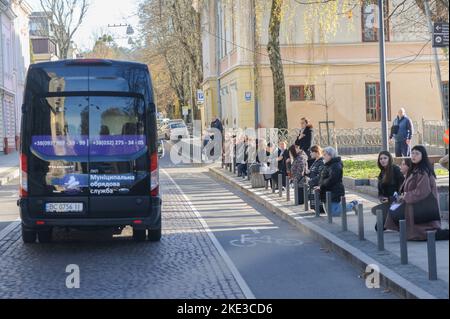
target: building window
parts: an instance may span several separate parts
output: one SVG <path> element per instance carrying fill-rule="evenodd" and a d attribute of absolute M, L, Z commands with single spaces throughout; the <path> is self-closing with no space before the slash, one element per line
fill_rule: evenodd
<path fill-rule="evenodd" d="M 362 42 L 375 42 L 379 41 L 378 36 L 378 9 L 377 0 L 363 0 L 361 9 L 362 11 L 361 17 L 362 33 Z M 389 20 L 385 18 L 385 40 L 390 42 L 389 31 Z M 385 17 L 389 17 L 389 10 L 388 1 L 385 0 L 384 3 L 385 13 Z"/>
<path fill-rule="evenodd" d="M 315 99 L 315 86 L 313 85 L 300 85 L 298 86 L 290 86 L 290 101 L 314 101 Z"/>
<path fill-rule="evenodd" d="M 445 105 L 447 116 L 449 112 L 449 83 L 448 81 L 444 81 L 442 85 L 443 87 L 444 105 Z M 445 118 L 444 119 L 445 121 Z"/>
<path fill-rule="evenodd" d="M 381 102 L 380 95 L 381 97 L 380 82 L 374 83 L 366 83 L 365 87 L 366 101 L 366 118 L 367 122 L 381 122 Z M 388 120 L 391 121 L 391 107 L 390 88 L 390 84 L 388 81 L 387 86 L 387 98 L 388 116 Z"/>

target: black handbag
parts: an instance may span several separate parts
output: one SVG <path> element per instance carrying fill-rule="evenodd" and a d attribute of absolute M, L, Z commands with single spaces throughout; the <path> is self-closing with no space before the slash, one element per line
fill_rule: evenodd
<path fill-rule="evenodd" d="M 413 204 L 414 222 L 416 224 L 423 224 L 434 221 L 441 221 L 440 214 L 439 205 L 437 200 L 431 192 L 427 198 L 417 203 Z"/>

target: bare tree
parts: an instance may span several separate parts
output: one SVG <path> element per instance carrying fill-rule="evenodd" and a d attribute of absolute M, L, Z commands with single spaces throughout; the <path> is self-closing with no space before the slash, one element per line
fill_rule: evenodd
<path fill-rule="evenodd" d="M 72 39 L 82 23 L 89 9 L 89 4 L 88 0 L 40 0 L 41 8 L 49 18 L 53 32 L 50 36 L 52 40 L 56 43 L 58 47 L 59 57 L 63 59 L 67 59 Z"/>
<path fill-rule="evenodd" d="M 194 8 L 191 0 L 145 0 L 140 7 L 141 26 L 144 32 L 146 45 L 141 49 L 144 62 L 152 66 L 152 70 L 157 70 L 158 75 L 165 73 L 169 76 L 156 76 L 155 90 L 160 93 L 161 100 L 168 104 L 167 96 L 176 96 L 179 107 L 193 103 L 194 118 L 198 119 L 201 117 L 195 102 L 195 89 L 200 87 L 203 80 L 202 53 L 200 15 Z M 169 85 L 175 94 L 162 96 Z"/>
<path fill-rule="evenodd" d="M 272 0 L 272 5 L 269 26 L 269 36 L 268 51 L 273 78 L 274 100 L 274 113 L 275 117 L 274 124 L 274 128 L 287 128 L 288 126 L 286 103 L 286 92 L 282 58 L 280 50 L 280 30 L 282 18 L 282 12 L 283 0 Z"/>

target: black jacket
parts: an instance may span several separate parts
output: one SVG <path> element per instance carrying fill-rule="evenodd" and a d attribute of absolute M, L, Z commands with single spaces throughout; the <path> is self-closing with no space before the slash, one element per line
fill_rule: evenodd
<path fill-rule="evenodd" d="M 306 127 L 303 133 L 305 135 L 301 140 L 298 135 L 296 142 L 294 143 L 301 148 L 299 149 L 301 149 L 308 154 L 309 154 L 309 151 L 312 146 L 313 134 L 313 129 Z"/>
<path fill-rule="evenodd" d="M 404 177 L 400 170 L 400 169 L 397 165 L 393 165 L 393 175 L 392 173 L 390 180 L 386 182 L 388 183 L 383 183 L 385 173 L 383 169 L 383 172 L 382 170 L 378 178 L 378 187 L 379 197 L 386 197 L 392 200 L 392 198 L 395 192 L 396 192 L 400 195 L 400 188 L 402 185 L 404 181 Z"/>
<path fill-rule="evenodd" d="M 318 186 L 319 184 L 321 173 L 325 165 L 325 164 L 322 157 L 319 159 L 314 161 L 310 168 L 310 174 L 307 176 L 310 178 L 309 183 L 310 186 L 313 187 Z"/>
<path fill-rule="evenodd" d="M 324 201 L 326 200 L 326 193 L 331 191 L 332 195 L 332 202 L 340 202 L 342 196 L 345 196 L 345 189 L 343 183 L 343 163 L 340 157 L 336 157 L 338 158 L 333 158 L 330 162 L 326 163 L 322 171 L 321 176 L 319 182 L 321 196 L 321 200 Z"/>
<path fill-rule="evenodd" d="M 223 126 L 220 120 L 218 119 L 214 120 L 216 121 L 211 122 L 211 128 L 214 128 L 218 130 L 223 134 Z"/>
<path fill-rule="evenodd" d="M 281 156 L 284 158 L 280 161 L 278 161 L 278 170 L 281 172 L 285 173 L 287 172 L 286 161 L 289 157 L 289 152 L 288 150 L 284 150 L 282 153 L 281 149 L 278 149 L 278 157 L 282 157 Z"/>

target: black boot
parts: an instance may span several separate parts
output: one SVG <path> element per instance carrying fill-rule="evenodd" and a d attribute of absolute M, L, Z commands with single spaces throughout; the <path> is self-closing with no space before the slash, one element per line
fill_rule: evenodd
<path fill-rule="evenodd" d="M 438 229 L 436 233 L 436 240 L 438 241 L 449 240 L 449 229 Z"/>

